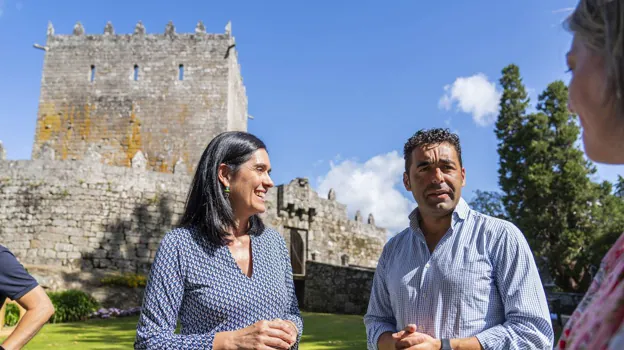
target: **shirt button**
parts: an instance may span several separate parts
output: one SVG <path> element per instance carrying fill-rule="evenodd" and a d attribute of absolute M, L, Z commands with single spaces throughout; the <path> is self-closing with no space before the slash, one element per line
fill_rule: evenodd
<path fill-rule="evenodd" d="M 430 265 L 428 262 L 425 266 L 425 268 L 429 268 L 430 266 Z"/>

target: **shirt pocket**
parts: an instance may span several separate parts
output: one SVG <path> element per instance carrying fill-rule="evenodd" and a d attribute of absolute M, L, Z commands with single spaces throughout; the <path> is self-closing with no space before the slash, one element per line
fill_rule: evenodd
<path fill-rule="evenodd" d="M 462 294 L 459 299 L 461 304 L 459 312 L 461 320 L 464 325 L 469 325 L 473 326 L 484 323 L 492 302 L 496 303 L 497 291 L 493 277 L 493 272 L 489 264 L 485 262 L 474 262 L 465 265 L 459 268 L 458 273 L 461 279 L 461 286 L 459 290 Z"/>

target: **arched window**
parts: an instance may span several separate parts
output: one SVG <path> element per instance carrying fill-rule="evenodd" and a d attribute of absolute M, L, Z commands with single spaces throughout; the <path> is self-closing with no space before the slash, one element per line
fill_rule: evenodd
<path fill-rule="evenodd" d="M 135 64 L 134 67 L 134 81 L 137 81 L 139 76 L 139 66 Z"/>
<path fill-rule="evenodd" d="M 344 266 L 348 266 L 349 264 L 349 256 L 345 254 L 341 256 L 341 265 Z"/>

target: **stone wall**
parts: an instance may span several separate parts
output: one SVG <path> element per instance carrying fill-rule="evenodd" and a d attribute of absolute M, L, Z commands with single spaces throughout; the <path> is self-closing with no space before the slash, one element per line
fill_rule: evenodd
<path fill-rule="evenodd" d="M 305 282 L 304 303 L 303 307 L 306 311 L 353 314 L 365 314 L 367 309 L 374 275 L 374 270 L 364 268 L 337 266 L 309 261 L 306 268 L 307 274 Z"/>
<path fill-rule="evenodd" d="M 98 162 L 34 160 L 30 161 L 0 161 L 0 240 L 25 264 L 60 266 L 84 270 L 99 269 L 114 271 L 147 272 L 161 238 L 178 220 L 183 211 L 191 176 L 186 174 L 161 173 L 135 168 L 108 166 Z M 263 215 L 267 225 L 276 228 L 290 245 L 293 230 L 299 232 L 303 249 L 299 254 L 302 266 L 308 259 L 333 264 L 375 266 L 384 243 L 385 229 L 347 219 L 345 205 L 329 200 L 321 199 L 307 184 L 307 179 L 297 179 L 268 192 L 268 212 Z M 300 196 L 295 211 L 281 210 L 275 208 L 288 208 L 296 196 Z M 299 209 L 304 207 L 313 215 L 302 214 Z"/>
<path fill-rule="evenodd" d="M 51 158 L 66 160 L 90 158 L 110 165 L 130 166 L 132 158 L 140 151 L 147 159 L 147 169 L 172 173 L 176 163 L 183 164 L 187 171 L 192 171 L 208 142 L 216 135 L 227 130 L 247 130 L 247 100 L 232 36 L 228 26 L 224 34 L 207 34 L 202 23 L 198 24 L 195 33 L 176 33 L 173 24 L 166 25 L 165 34 L 148 34 L 140 21 L 133 34 L 116 35 L 111 24 L 107 25 L 103 35 L 87 35 L 79 22 L 71 35 L 57 35 L 49 25 L 41 84 L 41 93 L 32 158 Z"/>
<path fill-rule="evenodd" d="M 95 162 L 78 161 L 72 162 L 38 160 L 34 161 L 0 161 L 0 240 L 25 264 L 60 266 L 85 269 L 101 269 L 134 272 L 147 272 L 163 234 L 177 221 L 183 209 L 189 178 L 181 175 L 165 174 L 124 167 L 114 167 Z"/>
<path fill-rule="evenodd" d="M 322 198 L 310 187 L 308 180 L 304 178 L 297 178 L 286 184 L 279 186 L 276 191 L 270 191 L 267 197 L 268 207 L 266 215 L 266 222 L 283 234 L 292 251 L 292 235 L 300 235 L 304 245 L 305 261 L 314 261 L 338 265 L 352 265 L 370 267 L 376 267 L 377 262 L 387 238 L 387 231 L 374 225 L 374 219 L 371 215 L 365 224 L 359 216 L 353 220 L 347 217 L 347 206 L 334 200 Z"/>
<path fill-rule="evenodd" d="M 104 285 L 101 280 L 106 277 L 115 275 L 117 273 L 102 269 L 93 269 L 89 271 L 80 271 L 67 267 L 40 265 L 26 265 L 29 274 L 33 276 L 44 289 L 51 291 L 57 291 L 71 289 L 79 289 L 87 292 L 97 300 L 103 308 L 113 307 L 123 309 L 127 309 L 143 305 L 142 304 L 144 288 L 140 287 L 135 288 L 112 285 Z"/>

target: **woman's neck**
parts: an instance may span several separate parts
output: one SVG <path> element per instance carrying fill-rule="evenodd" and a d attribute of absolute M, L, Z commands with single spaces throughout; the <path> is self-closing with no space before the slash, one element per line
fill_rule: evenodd
<path fill-rule="evenodd" d="M 239 237 L 247 234 L 249 229 L 249 217 L 247 216 L 237 216 L 235 213 L 235 225 L 232 229 L 232 233 L 235 237 Z"/>

